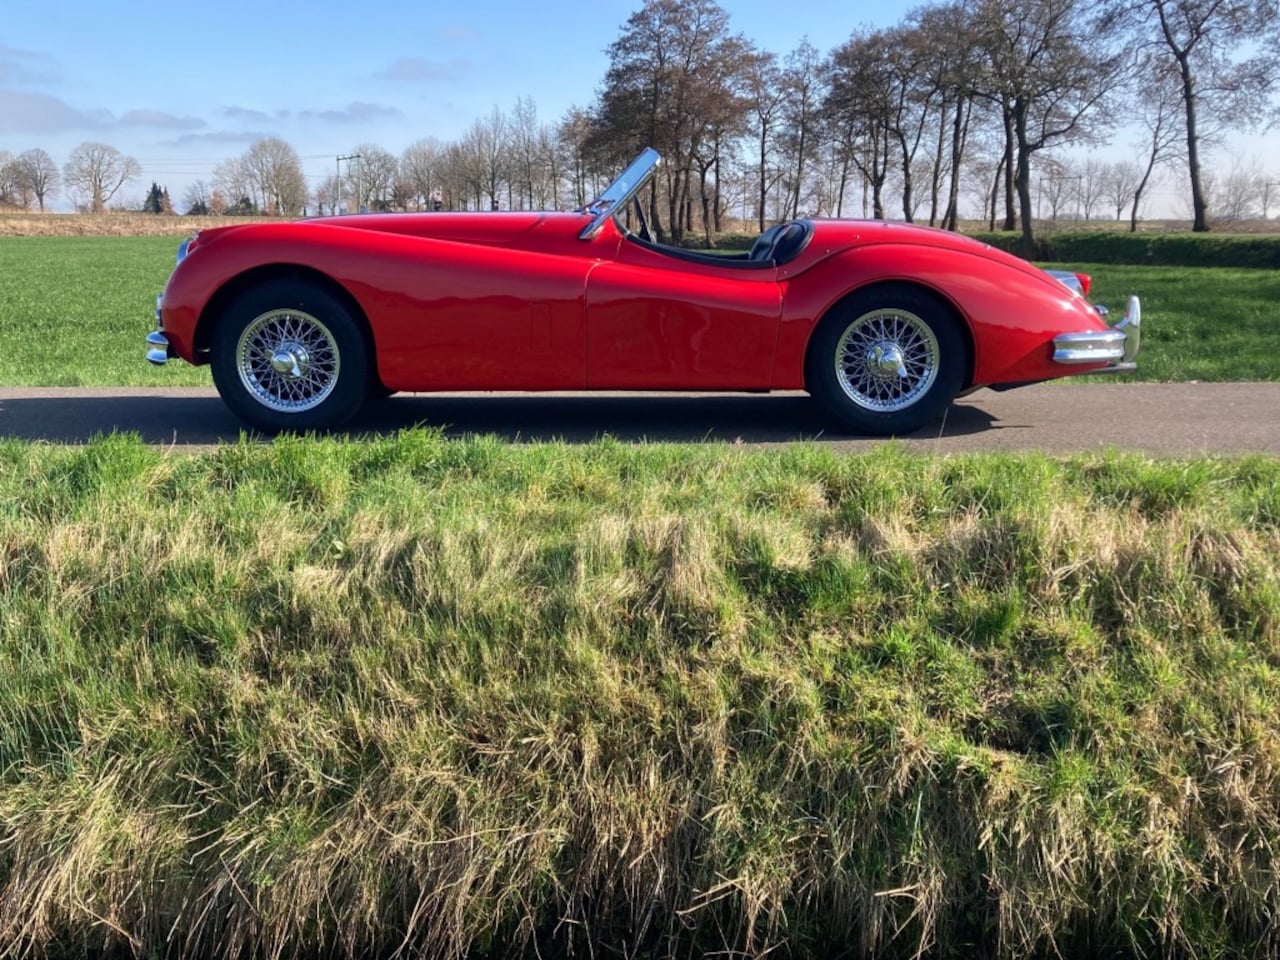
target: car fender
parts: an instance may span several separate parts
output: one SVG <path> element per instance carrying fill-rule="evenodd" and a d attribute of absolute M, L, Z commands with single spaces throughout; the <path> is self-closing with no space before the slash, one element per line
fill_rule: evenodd
<path fill-rule="evenodd" d="M 784 279 L 783 307 L 773 379 L 774 389 L 804 389 L 805 350 L 818 323 L 859 290 L 881 283 L 906 283 L 928 290 L 948 303 L 962 323 L 972 350 L 965 386 L 1044 379 L 1063 373 L 1052 363 L 1052 338 L 1067 330 L 1102 330 L 1106 326 L 1081 296 L 1025 262 L 1010 264 L 985 255 L 986 248 L 954 249 L 906 243 L 884 243 L 857 246 L 826 256 L 808 268 Z"/>
<path fill-rule="evenodd" d="M 303 271 L 324 279 L 347 296 L 368 324 L 384 383 L 398 388 L 411 376 L 398 368 L 413 363 L 404 347 L 422 336 L 421 318 L 434 311 L 472 311 L 478 316 L 507 316 L 518 304 L 539 305 L 549 331 L 571 351 L 582 338 L 586 278 L 593 261 L 530 251 L 513 251 L 465 242 L 349 228 L 338 225 L 301 222 L 256 225 L 251 229 L 214 231 L 211 238 L 202 233 L 195 247 L 171 275 L 163 296 L 164 330 L 176 354 L 191 363 L 207 361 L 201 350 L 223 303 L 254 278 Z"/>

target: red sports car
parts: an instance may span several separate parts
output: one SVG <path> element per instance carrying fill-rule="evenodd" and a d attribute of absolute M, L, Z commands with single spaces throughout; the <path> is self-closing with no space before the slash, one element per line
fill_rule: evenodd
<path fill-rule="evenodd" d="M 147 337 L 149 361 L 208 363 L 225 404 L 250 425 L 266 431 L 328 429 L 348 421 L 369 397 L 401 391 L 522 390 L 808 390 L 834 421 L 856 432 L 885 435 L 912 432 L 940 415 L 956 396 L 982 386 L 1007 387 L 1076 373 L 1133 369 L 1139 343 L 1139 301 L 1131 296 L 1124 319 L 1112 327 L 1087 299 L 1087 276 L 1048 272 L 972 239 L 939 230 L 879 221 L 793 219 L 762 232 L 748 253 L 720 255 L 664 245 L 651 238 L 637 194 L 653 175 L 660 157 L 647 149 L 591 205 L 574 212 L 494 212 L 355 215 L 204 230 L 179 248 L 178 263 L 157 305 L 157 329 Z"/>

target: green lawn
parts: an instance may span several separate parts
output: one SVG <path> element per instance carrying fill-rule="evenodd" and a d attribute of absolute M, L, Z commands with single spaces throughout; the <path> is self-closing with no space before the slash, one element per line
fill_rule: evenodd
<path fill-rule="evenodd" d="M 173 237 L 0 237 L 0 384 L 73 386 L 209 384 L 208 369 L 194 370 L 181 363 L 155 369 L 143 361 L 145 334 L 151 329 L 154 301 L 172 267 L 176 243 Z M 1129 292 L 1136 292 L 1144 299 L 1144 347 L 1136 380 L 1280 380 L 1280 272 L 1252 270 L 1075 265 L 1095 276 L 1095 299 L 1121 311 Z"/>
<path fill-rule="evenodd" d="M 412 431 L 372 441 L 284 439 L 177 457 L 118 436 L 77 448 L 0 443 L 0 939 L 14 955 L 360 956 L 613 956 L 785 956 L 1274 956 L 1280 807 L 1280 462 L 1272 458 L 1152 463 L 1136 457 L 912 457 L 889 445 L 870 456 L 838 457 L 812 447 L 758 453 L 724 445 L 510 445 Z"/>
<path fill-rule="evenodd" d="M 172 237 L 0 237 L 0 384 L 31 386 L 188 385 L 212 383 L 209 371 L 175 363 L 158 369 L 145 362 L 145 336 L 154 326 L 154 305 L 174 264 L 178 240 Z"/>
<path fill-rule="evenodd" d="M 1093 279 L 1092 301 L 1108 305 L 1118 320 L 1131 293 L 1141 296 L 1143 312 L 1143 337 L 1138 372 L 1131 379 L 1163 381 L 1189 381 L 1280 380 L 1280 271 L 1202 267 L 1166 267 L 1074 264 L 1056 265 L 1089 273 Z"/>

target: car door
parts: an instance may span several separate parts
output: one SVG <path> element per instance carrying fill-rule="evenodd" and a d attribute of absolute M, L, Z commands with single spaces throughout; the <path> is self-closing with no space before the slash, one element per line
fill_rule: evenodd
<path fill-rule="evenodd" d="M 586 384 L 584 302 L 586 278 L 595 260 L 476 244 L 445 243 L 424 239 L 392 254 L 382 254 L 372 278 L 367 272 L 351 284 L 374 323 L 379 345 L 379 373 L 385 385 L 396 390 L 582 390 Z"/>
<path fill-rule="evenodd" d="M 587 279 L 587 381 L 591 389 L 767 389 L 770 383 L 781 312 L 781 295 L 775 266 L 726 261 L 724 266 L 683 257 L 643 244 L 625 241 L 614 261 L 598 264 Z"/>

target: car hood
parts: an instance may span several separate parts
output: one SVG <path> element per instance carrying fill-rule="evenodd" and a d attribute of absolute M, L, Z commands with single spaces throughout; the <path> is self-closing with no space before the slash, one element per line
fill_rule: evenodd
<path fill-rule="evenodd" d="M 455 212 L 364 214 L 319 218 L 305 222 L 320 228 L 344 228 L 454 241 L 500 245 L 520 245 L 522 240 L 549 233 L 558 234 L 580 230 L 589 218 L 579 213 L 512 211 L 508 212 Z"/>

